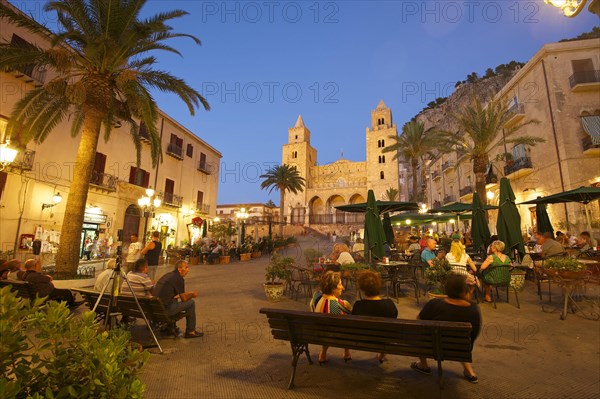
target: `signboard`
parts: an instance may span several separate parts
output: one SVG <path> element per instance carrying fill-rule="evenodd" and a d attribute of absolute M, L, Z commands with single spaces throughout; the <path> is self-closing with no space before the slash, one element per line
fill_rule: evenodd
<path fill-rule="evenodd" d="M 203 219 L 199 217 L 196 217 L 192 219 L 192 224 L 199 227 L 202 226 L 203 222 Z"/>
<path fill-rule="evenodd" d="M 99 214 L 84 213 L 84 223 L 105 224 L 107 219 L 107 215 Z"/>

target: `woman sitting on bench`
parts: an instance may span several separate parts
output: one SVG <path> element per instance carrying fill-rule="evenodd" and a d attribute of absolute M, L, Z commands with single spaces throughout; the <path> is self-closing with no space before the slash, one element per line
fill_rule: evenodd
<path fill-rule="evenodd" d="M 445 286 L 445 291 L 448 297 L 430 300 L 424 307 L 417 318 L 421 320 L 430 320 L 460 322 L 468 322 L 472 324 L 471 337 L 471 344 L 473 345 L 480 331 L 481 325 L 481 316 L 479 308 L 476 304 L 470 301 L 471 297 L 470 290 L 466 282 L 465 276 L 455 274 L 451 274 L 447 279 Z M 412 369 L 421 373 L 429 375 L 431 371 L 426 358 L 420 358 L 420 360 L 411 364 Z M 472 383 L 477 383 L 478 379 L 472 367 L 471 363 L 462 362 L 464 370 L 463 374 L 466 380 Z"/>
<path fill-rule="evenodd" d="M 310 303 L 311 311 L 330 314 L 344 315 L 352 313 L 352 307 L 349 302 L 339 298 L 344 290 L 339 272 L 328 271 L 323 274 L 320 283 L 321 292 L 316 291 Z M 318 359 L 319 365 L 327 363 L 327 346 L 323 346 Z M 348 349 L 344 349 L 344 361 L 347 362 L 352 359 Z"/>

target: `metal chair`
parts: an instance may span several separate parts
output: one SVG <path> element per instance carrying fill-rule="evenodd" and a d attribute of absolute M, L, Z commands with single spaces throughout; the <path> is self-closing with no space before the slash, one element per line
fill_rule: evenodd
<path fill-rule="evenodd" d="M 496 298 L 499 298 L 498 287 L 502 287 L 506 288 L 507 302 L 509 304 L 509 288 L 512 288 L 516 298 L 517 308 L 521 309 L 520 306 L 517 290 L 510 285 L 511 278 L 509 265 L 491 265 L 484 271 L 483 275 L 483 279 L 484 283 L 495 288 L 496 292 Z M 495 309 L 497 308 L 493 293 L 492 292 L 491 298 Z"/>
<path fill-rule="evenodd" d="M 415 292 L 415 298 L 418 305 L 419 303 L 419 284 L 417 274 L 417 269 L 419 266 L 408 265 L 410 266 L 400 266 L 398 267 L 393 280 L 394 293 L 398 301 L 398 293 L 401 285 L 409 285 L 413 287 Z"/>
<path fill-rule="evenodd" d="M 457 274 L 463 276 L 467 279 L 467 283 L 469 281 L 469 277 L 472 278 L 476 283 L 476 277 L 469 273 L 469 267 L 465 265 L 453 264 L 451 264 L 452 272 L 452 273 Z M 475 294 L 475 298 L 478 304 L 479 302 L 479 292 L 477 284 L 475 284 L 474 287 L 473 293 Z"/>

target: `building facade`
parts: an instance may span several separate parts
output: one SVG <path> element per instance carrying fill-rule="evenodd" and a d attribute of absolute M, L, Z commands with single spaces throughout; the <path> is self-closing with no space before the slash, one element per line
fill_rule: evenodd
<path fill-rule="evenodd" d="M 396 125 L 393 123 L 391 110 L 381 100 L 376 109 L 371 112 L 371 127 L 366 128 L 366 162 L 353 162 L 342 158 L 335 162 L 324 165 L 317 165 L 317 151 L 310 143 L 311 132 L 305 125 L 300 115 L 294 127 L 288 129 L 288 142 L 282 147 L 282 163 L 295 166 L 306 181 L 305 190 L 296 194 L 286 193 L 285 199 L 284 216 L 289 223 L 306 225 L 315 224 L 353 223 L 358 216 L 335 210 L 335 206 L 347 204 L 366 202 L 368 189 L 372 189 L 378 199 L 382 199 L 389 188 L 398 189 L 399 183 L 398 161 L 392 159 L 393 153 L 383 153 L 384 146 L 389 145 L 389 135 L 397 135 Z"/>
<path fill-rule="evenodd" d="M 157 126 L 162 142 L 163 162 L 154 167 L 151 162 L 149 141 L 143 124 L 139 132 L 142 137 L 141 164 L 136 168 L 136 150 L 127 128 L 115 126 L 109 141 L 99 140 L 95 164 L 87 200 L 87 207 L 81 244 L 88 238 L 96 238 L 98 242 L 96 250 L 100 252 L 122 240 L 128 242 L 131 232 L 143 237 L 144 229 L 161 231 L 164 245 L 180 245 L 201 232 L 190 222 L 194 217 L 209 218 L 215 217 L 221 153 L 165 113 L 160 111 Z M 52 254 L 60 244 L 60 232 L 80 137 L 71 137 L 69 120 L 65 120 L 41 143 L 30 142 L 20 149 L 16 160 L 0 173 L 0 250 L 11 250 L 16 243 L 22 256 L 32 252 L 27 244 L 37 238 L 43 241 L 42 253 Z M 54 71 L 41 70 L 33 66 L 8 73 L 0 72 L 0 142 L 11 138 L 5 136 L 6 121 L 17 101 L 32 88 L 41 86 L 53 77 Z M 28 42 L 47 47 L 49 44 L 25 30 L 2 21 L 2 39 Z M 162 200 L 161 206 L 146 214 L 137 202 L 148 188 L 153 188 L 156 196 Z M 62 202 L 54 202 L 52 197 L 58 194 Z M 44 258 L 51 264 L 52 255 Z"/>
<path fill-rule="evenodd" d="M 538 120 L 538 124 L 528 125 L 519 130 L 517 134 L 544 138 L 545 142 L 532 147 L 508 144 L 500 147 L 491 155 L 487 178 L 488 197 L 491 203 L 497 205 L 499 188 L 497 182 L 503 176 L 509 177 L 517 203 L 584 186 L 600 184 L 600 39 L 591 39 L 548 44 L 544 45 L 513 77 L 496 95 L 495 99 L 507 103 L 511 114 L 504 126 L 509 127 L 528 120 Z M 476 179 L 472 171 L 472 162 L 460 153 L 448 153 L 429 166 L 429 207 L 435 207 L 456 201 L 471 202 Z M 577 203 L 548 205 L 548 212 L 555 230 L 580 231 L 588 229 L 584 207 Z M 523 231 L 536 229 L 535 207 L 522 206 L 520 208 Z M 594 226 L 597 233 L 600 223 L 600 212 L 596 200 L 590 206 Z M 503 153 L 509 155 L 498 158 Z M 493 214 L 490 220 L 495 221 Z"/>

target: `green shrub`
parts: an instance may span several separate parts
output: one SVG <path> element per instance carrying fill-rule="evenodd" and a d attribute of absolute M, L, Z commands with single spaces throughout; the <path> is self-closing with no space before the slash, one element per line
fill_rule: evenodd
<path fill-rule="evenodd" d="M 545 260 L 543 266 L 546 269 L 561 271 L 580 271 L 585 269 L 585 265 L 577 261 L 577 259 L 567 257 L 565 258 L 550 258 Z"/>
<path fill-rule="evenodd" d="M 294 263 L 294 259 L 291 257 L 284 257 L 276 253 L 272 255 L 269 265 L 265 269 L 266 273 L 265 275 L 267 282 L 271 284 L 286 280 L 291 277 L 292 272 L 291 269 Z"/>
<path fill-rule="evenodd" d="M 141 398 L 145 387 L 137 376 L 148 357 L 148 352 L 139 350 L 130 344 L 130 334 L 124 330 L 116 329 L 106 332 L 99 332 L 99 325 L 95 320 L 95 314 L 90 311 L 84 313 L 81 318 L 73 316 L 64 304 L 51 301 L 44 304 L 39 300 L 32 304 L 27 300 L 15 297 L 8 286 L 0 290 L 0 385 L 3 398 L 11 399 L 30 398 L 36 399 L 71 398 Z"/>
<path fill-rule="evenodd" d="M 323 256 L 323 252 L 317 249 L 313 248 L 306 248 L 303 253 L 306 261 L 306 264 L 311 264 L 314 260 L 319 258 L 319 257 Z"/>
<path fill-rule="evenodd" d="M 425 279 L 428 285 L 433 288 L 432 293 L 444 294 L 444 289 L 445 283 L 448 276 L 452 269 L 449 262 L 445 259 L 434 258 L 432 262 L 434 264 L 431 267 L 427 266 L 425 268 Z"/>

